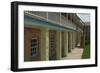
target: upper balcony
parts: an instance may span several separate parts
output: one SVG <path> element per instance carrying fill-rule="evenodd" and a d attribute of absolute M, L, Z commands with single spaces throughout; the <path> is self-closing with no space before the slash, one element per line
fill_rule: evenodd
<path fill-rule="evenodd" d="M 26 14 L 34 18 L 38 19 L 49 22 L 55 24 L 65 27 L 69 29 L 75 30 L 79 29 L 80 29 L 81 32 L 81 28 L 79 28 L 77 24 L 79 24 L 79 22 L 77 22 L 77 18 L 75 18 L 75 13 L 64 13 L 50 12 L 46 12 L 32 11 L 25 11 L 25 15 Z M 80 30 L 78 30 L 78 31 L 79 31 Z"/>

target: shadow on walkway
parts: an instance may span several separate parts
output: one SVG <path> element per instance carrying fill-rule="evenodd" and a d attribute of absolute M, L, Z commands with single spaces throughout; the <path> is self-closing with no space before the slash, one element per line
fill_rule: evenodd
<path fill-rule="evenodd" d="M 74 59 L 81 59 L 82 55 L 84 49 L 82 48 L 77 48 L 73 49 L 70 53 L 68 53 L 67 57 L 63 57 L 61 60 Z"/>

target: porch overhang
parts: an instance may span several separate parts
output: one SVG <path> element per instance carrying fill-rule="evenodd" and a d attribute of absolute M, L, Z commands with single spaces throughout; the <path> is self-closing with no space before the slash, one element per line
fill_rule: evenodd
<path fill-rule="evenodd" d="M 30 16 L 26 14 L 24 16 L 24 23 L 25 27 L 27 24 L 27 26 L 29 25 L 33 26 L 31 25 L 35 26 L 33 25 L 37 26 L 46 27 L 50 29 L 60 30 L 74 32 L 80 32 L 82 30 L 77 30 L 77 28 L 72 28 L 66 25 L 65 27 L 63 24 L 58 24 L 48 21 L 44 19 L 40 19 Z"/>

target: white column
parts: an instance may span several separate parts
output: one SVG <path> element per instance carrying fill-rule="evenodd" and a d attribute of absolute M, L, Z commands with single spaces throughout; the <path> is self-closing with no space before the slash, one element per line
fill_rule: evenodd
<path fill-rule="evenodd" d="M 75 47 L 75 41 L 76 35 L 75 37 L 75 32 L 73 32 L 73 50 Z"/>
<path fill-rule="evenodd" d="M 71 52 L 72 48 L 72 38 L 71 33 L 73 32 L 68 32 L 68 51 Z"/>
<path fill-rule="evenodd" d="M 49 32 L 47 28 L 42 28 L 41 31 L 41 44 L 40 42 L 41 46 L 40 52 L 41 60 L 49 60 Z"/>
<path fill-rule="evenodd" d="M 64 43 L 64 55 L 67 56 L 68 54 L 68 32 L 64 32 L 64 41 L 63 39 Z"/>
<path fill-rule="evenodd" d="M 61 51 L 62 46 L 61 43 L 62 45 L 61 40 L 62 37 L 61 36 L 61 31 L 57 31 L 56 34 L 56 47 L 57 45 L 56 50 L 56 58 L 57 60 L 61 59 L 61 55 L 62 49 Z"/>

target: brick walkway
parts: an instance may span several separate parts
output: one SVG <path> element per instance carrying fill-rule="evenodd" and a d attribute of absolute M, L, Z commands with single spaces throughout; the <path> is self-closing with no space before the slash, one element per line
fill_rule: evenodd
<path fill-rule="evenodd" d="M 73 49 L 71 53 L 68 53 L 67 57 L 63 57 L 62 60 L 71 59 L 80 59 L 82 55 L 83 51 L 83 48 L 77 48 Z"/>

